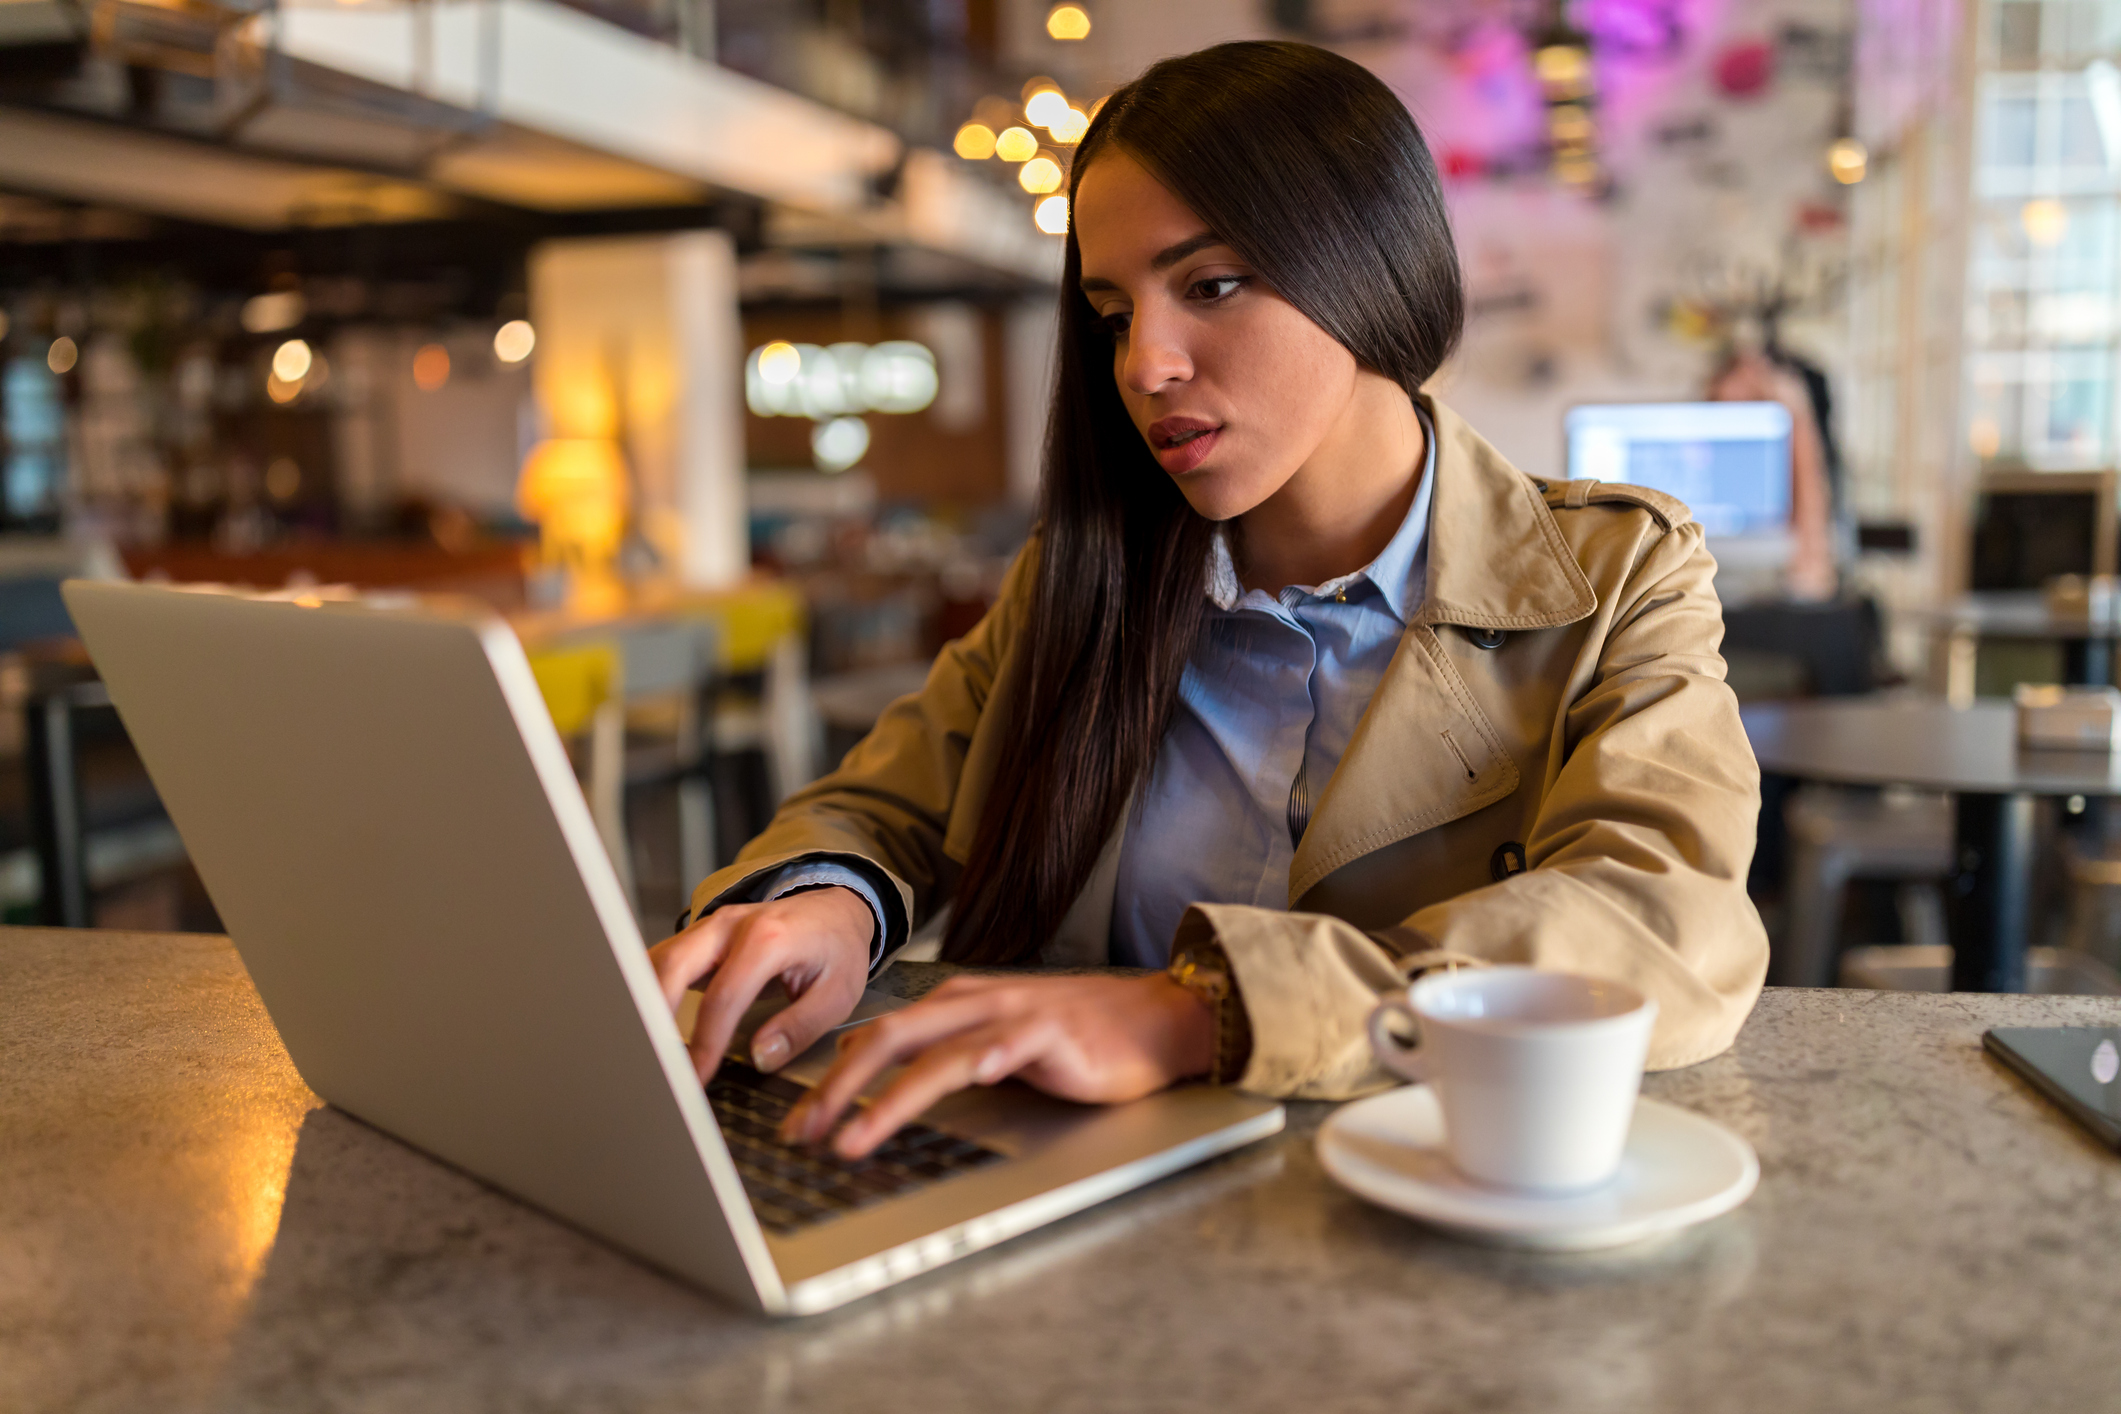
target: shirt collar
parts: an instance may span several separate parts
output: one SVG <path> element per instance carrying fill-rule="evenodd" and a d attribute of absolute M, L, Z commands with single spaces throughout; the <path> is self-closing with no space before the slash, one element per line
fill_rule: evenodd
<path fill-rule="evenodd" d="M 1415 497 L 1406 516 L 1387 546 L 1367 566 L 1314 587 L 1296 586 L 1306 597 L 1334 598 L 1364 579 L 1374 585 L 1394 615 L 1404 624 L 1420 606 L 1425 588 L 1427 561 L 1427 533 L 1437 465 L 1437 440 L 1434 425 L 1426 411 L 1417 404 L 1426 446 L 1424 465 Z M 1207 594 L 1212 604 L 1226 612 L 1235 611 L 1247 595 L 1236 575 L 1224 528 L 1218 526 L 1211 546 L 1207 574 Z"/>

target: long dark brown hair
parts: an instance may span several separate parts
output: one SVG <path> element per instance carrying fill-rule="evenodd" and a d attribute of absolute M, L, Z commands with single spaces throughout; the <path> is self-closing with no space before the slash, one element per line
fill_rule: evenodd
<path fill-rule="evenodd" d="M 1182 673 L 1202 623 L 1212 524 L 1193 512 L 1131 421 L 1114 382 L 1112 336 L 1080 291 L 1081 252 L 1070 230 L 1060 300 L 1058 375 L 1048 424 L 1030 609 L 1009 667 L 1018 722 L 1003 749 L 958 891 L 942 954 L 953 961 L 992 964 L 1034 959 L 1087 879 L 1108 834 L 1153 761 L 1174 709 Z M 1451 353 L 1464 320 L 1460 273 L 1436 169 L 1410 113 L 1385 85 L 1357 64 L 1316 47 L 1284 42 L 1230 43 L 1160 62 L 1107 98 L 1078 148 L 1069 185 L 1070 207 L 1085 170 L 1110 146 L 1125 151 L 1166 187 L 1281 295 L 1366 365 L 1414 393 Z"/>

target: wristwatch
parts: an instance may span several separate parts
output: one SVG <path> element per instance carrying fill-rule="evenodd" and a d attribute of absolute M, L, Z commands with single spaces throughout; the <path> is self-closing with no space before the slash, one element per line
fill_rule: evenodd
<path fill-rule="evenodd" d="M 1213 1015 L 1215 1031 L 1215 1052 L 1208 1078 L 1214 1084 L 1231 1084 L 1241 1077 L 1248 1064 L 1252 1049 L 1252 1034 L 1248 1015 L 1226 953 L 1220 945 L 1211 941 L 1192 944 L 1175 952 L 1167 972 L 1173 981 L 1208 1004 Z"/>

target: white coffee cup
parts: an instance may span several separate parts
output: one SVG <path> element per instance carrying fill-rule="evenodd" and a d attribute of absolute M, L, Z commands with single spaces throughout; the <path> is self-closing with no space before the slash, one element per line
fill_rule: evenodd
<path fill-rule="evenodd" d="M 1622 982 L 1509 965 L 1432 974 L 1380 1004 L 1369 1017 L 1369 1036 L 1380 1063 L 1397 1076 L 1434 1086 L 1444 1117 L 1446 1152 L 1459 1170 L 1477 1182 L 1508 1189 L 1557 1194 L 1593 1189 L 1615 1174 L 1626 1142 L 1657 1008 L 1654 1000 Z M 1393 1034 L 1396 1026 L 1414 1031 L 1419 1043 L 1411 1048 Z"/>

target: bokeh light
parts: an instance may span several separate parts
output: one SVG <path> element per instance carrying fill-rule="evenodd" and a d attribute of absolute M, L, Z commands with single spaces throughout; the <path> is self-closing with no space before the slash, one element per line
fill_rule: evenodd
<path fill-rule="evenodd" d="M 1862 181 L 1867 173 L 1868 153 L 1864 144 L 1855 138 L 1845 137 L 1832 144 L 1828 150 L 1827 159 L 1829 170 L 1836 181 L 1844 185 L 1852 185 Z"/>
<path fill-rule="evenodd" d="M 276 349 L 271 362 L 272 374 L 283 382 L 299 384 L 309 373 L 313 360 L 312 350 L 305 340 L 295 339 L 284 342 Z"/>
<path fill-rule="evenodd" d="M 793 344 L 786 341 L 773 341 L 762 347 L 758 354 L 759 375 L 769 384 L 781 385 L 792 382 L 799 375 L 802 360 L 800 352 Z"/>
<path fill-rule="evenodd" d="M 843 472 L 858 463 L 870 446 L 870 430 L 861 417 L 845 416 L 819 423 L 813 431 L 811 439 L 814 459 L 820 470 L 830 473 Z"/>
<path fill-rule="evenodd" d="M 1054 141 L 1063 145 L 1073 145 L 1079 143 L 1086 132 L 1090 119 L 1078 109 L 1070 108 L 1066 116 L 1049 127 L 1049 132 Z"/>
<path fill-rule="evenodd" d="M 1019 181 L 1024 190 L 1034 193 L 1045 193 L 1055 191 L 1061 183 L 1062 175 L 1060 168 L 1052 159 L 1042 156 L 1025 163 L 1019 171 Z"/>
<path fill-rule="evenodd" d="M 2052 248 L 2060 245 L 2067 236 L 2070 222 L 2067 208 L 2059 201 L 2049 198 L 2041 198 L 2026 202 L 2020 213 L 2021 226 L 2032 245 L 2041 248 Z"/>
<path fill-rule="evenodd" d="M 1032 94 L 1025 103 L 1025 115 L 1030 122 L 1042 127 L 1049 127 L 1063 120 L 1071 110 L 1066 96 L 1057 89 L 1046 88 Z"/>
<path fill-rule="evenodd" d="M 1046 22 L 1046 29 L 1052 39 L 1064 41 L 1075 41 L 1085 39 L 1091 31 L 1091 18 L 1081 6 L 1069 2 L 1054 6 L 1049 12 Z"/>
<path fill-rule="evenodd" d="M 280 291 L 255 296 L 245 301 L 240 310 L 239 319 L 246 332 L 263 334 L 289 329 L 300 323 L 306 312 L 305 298 L 298 291 Z"/>
<path fill-rule="evenodd" d="M 996 148 L 996 136 L 993 130 L 984 124 L 977 122 L 967 122 L 957 131 L 953 144 L 956 155 L 967 160 L 984 160 L 994 156 Z"/>
<path fill-rule="evenodd" d="M 65 374 L 76 366 L 79 356 L 78 346 L 71 337 L 61 336 L 53 340 L 47 352 L 47 367 L 55 374 Z"/>
<path fill-rule="evenodd" d="M 451 361 L 447 350 L 439 343 L 430 343 L 420 347 L 415 354 L 412 367 L 414 382 L 421 391 L 435 392 L 447 384 L 451 372 Z"/>
<path fill-rule="evenodd" d="M 1039 146 L 1037 138 L 1026 128 L 1012 125 L 997 137 L 996 154 L 1005 161 L 1019 163 L 1029 160 L 1037 154 Z"/>
<path fill-rule="evenodd" d="M 1053 195 L 1041 200 L 1034 209 L 1034 221 L 1039 231 L 1054 235 L 1065 235 L 1068 225 L 1068 198 L 1063 195 Z"/>
<path fill-rule="evenodd" d="M 493 344 L 496 357 L 506 364 L 518 364 L 527 359 L 535 347 L 535 330 L 527 320 L 517 319 L 504 323 L 495 333 Z"/>

